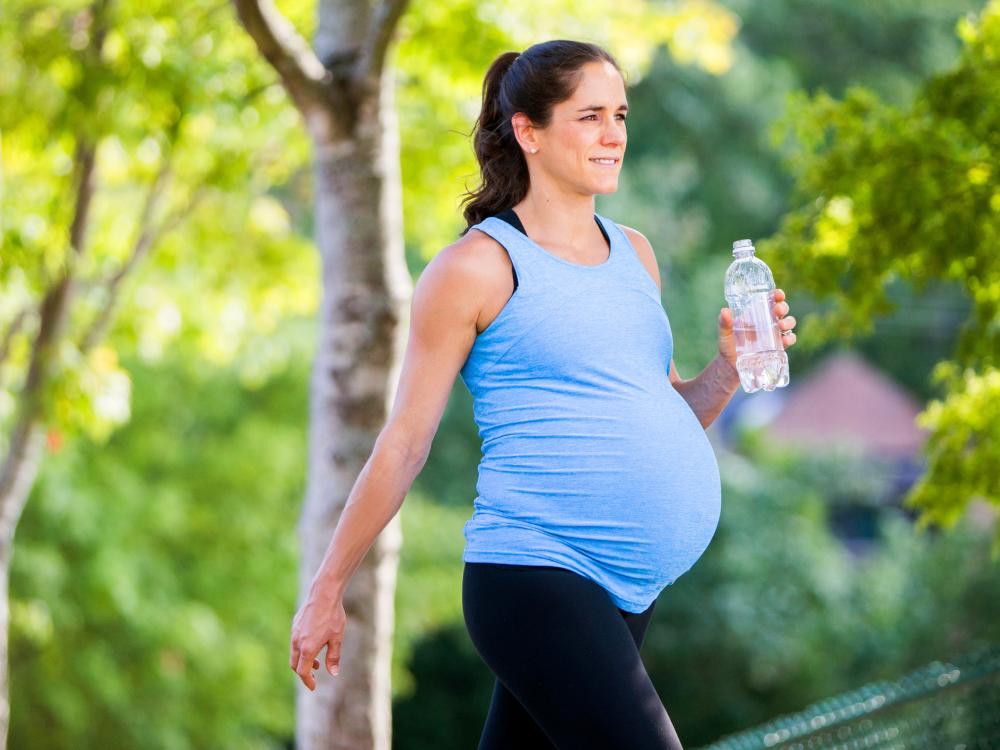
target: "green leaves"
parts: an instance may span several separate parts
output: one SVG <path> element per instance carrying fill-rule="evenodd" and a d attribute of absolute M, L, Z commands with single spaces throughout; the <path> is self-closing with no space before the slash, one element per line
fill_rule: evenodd
<path fill-rule="evenodd" d="M 959 373 L 953 363 L 943 363 L 938 372 L 938 378 L 950 380 L 946 397 L 933 401 L 918 418 L 918 424 L 932 431 L 926 451 L 929 457 L 929 471 L 918 482 L 907 497 L 906 506 L 924 511 L 918 522 L 918 528 L 925 528 L 932 522 L 952 528 L 972 498 L 995 502 L 1000 482 L 1000 426 L 995 417 L 1000 399 L 1000 370 L 988 366 L 981 374 L 970 368 Z M 994 555 L 1000 555 L 1000 539 L 996 539 L 992 550 Z"/>
<path fill-rule="evenodd" d="M 23 310 L 29 317 L 12 338 L 9 356 L 0 369 L 0 420 L 14 412 L 2 405 L 18 394 L 37 329 L 39 300 L 73 262 L 76 283 L 67 322 L 45 390 L 45 413 L 53 428 L 69 434 L 80 430 L 102 441 L 128 417 L 129 390 L 125 371 L 95 363 L 114 361 L 118 352 L 133 352 L 154 360 L 181 338 L 194 342 L 210 360 L 224 364 L 240 354 L 247 342 L 272 332 L 281 317 L 315 310 L 317 262 L 313 248 L 272 190 L 308 164 L 308 146 L 297 114 L 226 4 L 175 2 L 41 5 L 15 0 L 0 17 L 0 129 L 4 138 L 0 279 L 0 337 Z M 80 148 L 95 148 L 92 201 L 80 208 Z M 76 221 L 83 230 L 80 249 L 70 248 L 70 229 Z M 258 357 L 255 378 L 281 361 L 272 355 L 266 368 Z M 101 353 L 87 351 L 95 344 L 108 345 Z M 265 341 L 257 351 L 277 350 Z"/>
<path fill-rule="evenodd" d="M 134 359 L 126 362 L 135 384 L 134 416 L 102 445 L 78 439 L 47 459 L 20 524 L 11 569 L 11 743 L 18 747 L 281 747 L 294 733 L 294 685 L 287 666 L 288 633 L 296 598 L 297 545 L 293 518 L 301 501 L 305 444 L 304 404 L 308 391 L 309 329 L 285 326 L 280 337 L 291 344 L 293 366 L 261 387 L 242 386 L 237 368 L 225 367 L 206 374 L 195 372 L 190 354 L 176 351 L 152 368 Z"/>
<path fill-rule="evenodd" d="M 903 112 L 883 104 L 869 91 L 852 87 L 839 103 L 824 93 L 791 96 L 787 114 L 771 133 L 776 145 L 787 142 L 786 163 L 795 176 L 799 206 L 785 217 L 777 234 L 759 244 L 761 255 L 787 288 L 806 290 L 834 303 L 825 316 L 804 321 L 803 339 L 810 347 L 872 328 L 871 319 L 891 309 L 884 290 L 896 278 L 908 279 L 919 291 L 935 279 L 959 281 L 968 291 L 973 308 L 953 354 L 963 375 L 940 378 L 946 390 L 941 401 L 933 401 L 920 422 L 933 431 L 928 445 L 929 472 L 908 497 L 911 505 L 923 509 L 922 526 L 934 521 L 950 525 L 975 496 L 1000 505 L 1000 476 L 996 473 L 1000 435 L 981 415 L 1000 413 L 995 367 L 1000 363 L 1000 260 L 996 251 L 1000 232 L 1000 69 L 995 51 L 1000 42 L 1000 3 L 993 1 L 976 21 L 963 18 L 958 30 L 966 44 L 957 67 L 930 79 Z"/>

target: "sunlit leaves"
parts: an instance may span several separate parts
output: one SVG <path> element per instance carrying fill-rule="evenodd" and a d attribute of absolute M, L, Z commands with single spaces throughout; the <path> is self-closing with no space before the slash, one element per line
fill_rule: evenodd
<path fill-rule="evenodd" d="M 931 470 L 921 479 L 907 498 L 907 505 L 924 510 L 917 526 L 923 528 L 932 522 L 951 527 L 960 518 L 971 497 L 994 501 L 1000 489 L 1000 423 L 995 417 L 1000 400 L 1000 369 L 988 366 L 982 374 L 969 369 L 960 373 L 953 366 L 940 368 L 939 377 L 950 379 L 949 389 L 945 398 L 933 401 L 918 418 L 918 424 L 932 430 L 927 450 Z M 994 554 L 1000 554 L 1000 538 L 996 538 L 993 547 Z"/>
<path fill-rule="evenodd" d="M 0 260 L 0 335 L 23 308 L 32 316 L 17 336 L 0 376 L 0 418 L 13 412 L 2 404 L 12 400 L 24 376 L 40 298 L 65 268 L 71 252 L 68 233 L 76 212 L 80 147 L 95 148 L 94 195 L 89 207 L 69 319 L 46 399 L 47 415 L 55 427 L 70 432 L 79 428 L 101 439 L 128 415 L 127 377 L 118 367 L 104 367 L 78 348 L 109 303 L 113 303 L 107 346 L 155 359 L 182 338 L 202 344 L 203 354 L 218 364 L 238 356 L 245 343 L 273 330 L 282 316 L 313 312 L 317 301 L 317 260 L 310 242 L 271 191 L 307 164 L 309 148 L 297 114 L 226 3 L 110 3 L 95 17 L 90 4 L 66 1 L 45 6 L 19 0 L 6 4 L 0 23 L 0 130 L 3 134 L 2 253 Z M 128 277 L 112 299 L 109 282 L 125 269 Z M 301 14 L 313 6 L 299 3 L 293 10 Z"/>

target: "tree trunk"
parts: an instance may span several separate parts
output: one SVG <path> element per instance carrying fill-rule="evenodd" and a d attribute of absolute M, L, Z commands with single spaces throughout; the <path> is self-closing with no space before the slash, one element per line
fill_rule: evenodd
<path fill-rule="evenodd" d="M 26 502 L 39 472 L 44 436 L 43 391 L 50 374 L 51 364 L 68 317 L 74 290 L 74 268 L 83 251 L 94 191 L 96 148 L 81 138 L 76 147 L 76 176 L 75 207 L 69 235 L 70 247 L 62 273 L 47 290 L 39 306 L 39 322 L 25 378 L 20 390 L 13 426 L 0 469 L 0 583 L 2 599 L 0 606 L 0 719 L 0 750 L 6 749 L 10 712 L 8 662 L 9 622 L 8 582 L 15 532 Z"/>
<path fill-rule="evenodd" d="M 14 537 L 18 521 L 39 471 L 43 438 L 43 432 L 39 423 L 29 419 L 19 425 L 12 438 L 11 447 L 0 471 L 0 750 L 6 750 L 10 713 L 8 663 L 9 657 L 9 613 L 8 584 Z"/>
<path fill-rule="evenodd" d="M 362 107 L 355 138 L 348 143 L 317 143 L 315 163 L 316 237 L 322 259 L 323 295 L 318 324 L 318 342 L 310 389 L 309 469 L 305 503 L 299 527 L 302 542 L 301 601 L 321 561 L 347 498 L 391 409 L 405 342 L 412 284 L 404 261 L 398 143 L 391 67 L 385 67 L 380 86 L 378 107 Z M 390 674 L 396 576 L 401 538 L 398 515 L 384 528 L 352 578 L 343 598 L 348 621 L 344 638 L 340 673 L 335 679 L 320 669 L 315 693 L 298 684 L 298 749 L 389 750 L 391 746 L 391 693 Z"/>
<path fill-rule="evenodd" d="M 315 51 L 279 13 L 270 0 L 233 0 L 242 24 L 278 75 L 303 117 L 314 147 L 316 240 L 322 260 L 323 293 L 319 311 L 317 348 L 310 383 L 308 476 L 299 530 L 302 544 L 299 599 L 300 604 L 320 564 L 348 498 L 392 407 L 405 343 L 412 286 L 403 251 L 398 129 L 395 117 L 393 67 L 386 62 L 390 41 L 408 0 L 320 0 Z M 342 646 L 340 674 L 334 678 L 320 668 L 314 693 L 296 680 L 298 749 L 389 750 L 391 745 L 391 697 L 390 674 L 395 582 L 401 538 L 398 515 L 387 524 L 351 577 L 343 601 L 348 620 Z"/>

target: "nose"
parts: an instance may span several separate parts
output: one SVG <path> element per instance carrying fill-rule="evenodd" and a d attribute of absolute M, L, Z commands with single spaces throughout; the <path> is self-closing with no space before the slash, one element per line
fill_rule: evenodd
<path fill-rule="evenodd" d="M 604 128 L 603 137 L 603 142 L 608 145 L 619 145 L 624 144 L 627 138 L 625 123 L 624 121 L 620 121 L 616 118 L 611 118 L 609 125 Z"/>

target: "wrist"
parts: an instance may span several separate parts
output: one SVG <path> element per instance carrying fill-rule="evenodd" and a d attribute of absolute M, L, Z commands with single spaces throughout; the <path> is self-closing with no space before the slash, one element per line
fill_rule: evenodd
<path fill-rule="evenodd" d="M 313 580 L 308 592 L 308 598 L 309 598 L 321 604 L 328 604 L 331 606 L 342 599 L 346 587 L 346 583 L 327 577 L 318 577 Z"/>
<path fill-rule="evenodd" d="M 736 366 L 735 362 L 730 361 L 728 357 L 719 352 L 715 359 L 720 362 L 719 367 L 722 371 L 725 382 L 734 390 L 740 385 L 740 379 L 739 372 Z"/>

